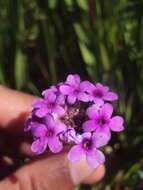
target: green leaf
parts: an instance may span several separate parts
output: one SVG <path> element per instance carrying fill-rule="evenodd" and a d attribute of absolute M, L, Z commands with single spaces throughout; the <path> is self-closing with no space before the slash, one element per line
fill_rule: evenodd
<path fill-rule="evenodd" d="M 81 42 L 79 43 L 81 52 L 84 60 L 86 64 L 91 65 L 93 65 L 96 61 L 94 54 L 90 51 L 84 43 Z"/>
<path fill-rule="evenodd" d="M 15 63 L 15 78 L 16 88 L 19 90 L 21 90 L 24 86 L 26 83 L 27 77 L 26 60 L 25 56 L 22 52 L 21 49 L 18 48 L 16 52 Z"/>

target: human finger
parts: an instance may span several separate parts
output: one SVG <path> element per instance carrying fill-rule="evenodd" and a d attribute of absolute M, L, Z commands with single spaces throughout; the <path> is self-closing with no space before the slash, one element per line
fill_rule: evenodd
<path fill-rule="evenodd" d="M 24 93 L 14 90 L 7 88 L 3 86 L 0 86 L 0 106 L 1 104 L 0 111 L 0 127 L 1 131 L 2 129 L 11 133 L 18 134 L 22 134 L 23 132 L 23 125 L 31 110 L 31 102 L 38 97 L 34 96 Z"/>
<path fill-rule="evenodd" d="M 30 190 L 34 189 L 35 190 L 42 190 L 47 189 L 58 190 L 56 189 L 63 190 L 71 190 L 78 184 L 82 182 L 89 176 L 93 173 L 94 169 L 90 168 L 86 163 L 85 159 L 83 159 L 79 162 L 75 163 L 70 163 L 67 159 L 67 155 L 66 153 L 62 153 L 45 158 L 39 159 L 28 164 L 22 167 L 11 175 L 3 180 L 0 184 L 0 190 L 2 189 L 13 190 L 26 190 L 24 189 Z M 99 170 L 96 171 L 99 172 Z"/>

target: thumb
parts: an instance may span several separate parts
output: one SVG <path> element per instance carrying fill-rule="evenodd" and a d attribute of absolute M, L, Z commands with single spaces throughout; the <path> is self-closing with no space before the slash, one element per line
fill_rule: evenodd
<path fill-rule="evenodd" d="M 84 181 L 94 170 L 87 165 L 84 159 L 77 163 L 70 163 L 67 159 L 67 154 L 65 153 L 61 153 L 63 154 L 59 154 L 51 156 L 47 158 L 44 157 L 35 161 L 33 161 L 27 164 L 19 169 L 11 175 L 4 179 L 0 184 L 0 190 L 2 189 L 13 190 L 26 190 L 24 189 L 31 190 L 58 190 L 71 190 L 75 187 L 74 186 Z"/>

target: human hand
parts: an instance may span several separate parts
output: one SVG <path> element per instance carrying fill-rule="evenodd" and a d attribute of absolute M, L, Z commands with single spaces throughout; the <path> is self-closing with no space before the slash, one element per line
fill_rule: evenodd
<path fill-rule="evenodd" d="M 31 139 L 30 134 L 24 134 L 23 129 L 23 125 L 31 110 L 31 103 L 36 97 L 16 91 L 0 86 L 0 150 L 1 153 L 0 174 L 1 179 L 0 184 L 0 190 L 6 189 L 7 190 L 43 190 L 47 189 L 58 190 L 70 190 L 74 189 L 75 185 L 81 183 L 85 183 L 90 184 L 99 181 L 104 176 L 105 170 L 104 166 L 102 164 L 98 169 L 93 169 L 88 166 L 84 160 L 73 164 L 68 161 L 67 156 L 66 149 L 61 153 L 52 155 L 47 152 L 41 156 L 36 155 L 30 151 L 30 141 Z M 23 165 L 25 158 L 30 158 L 31 161 Z"/>

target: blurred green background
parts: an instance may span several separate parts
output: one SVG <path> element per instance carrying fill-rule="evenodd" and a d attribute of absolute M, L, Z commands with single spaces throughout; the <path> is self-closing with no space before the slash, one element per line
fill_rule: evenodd
<path fill-rule="evenodd" d="M 143 142 L 143 0 L 14 0 L 0 0 L 0 83 L 9 87 L 23 91 L 39 95 L 42 90 L 60 81 L 65 80 L 67 73 L 79 73 L 83 79 L 90 79 L 97 82 L 98 81 L 110 86 L 112 90 L 119 93 L 120 99 L 116 105 L 119 114 L 125 117 L 125 124 L 126 130 L 118 135 L 114 134 L 112 140 L 109 145 L 105 148 L 107 173 L 103 181 L 96 185 L 81 185 L 77 190 L 112 190 L 110 189 L 120 190 L 143 189 L 143 150 L 142 146 Z"/>

